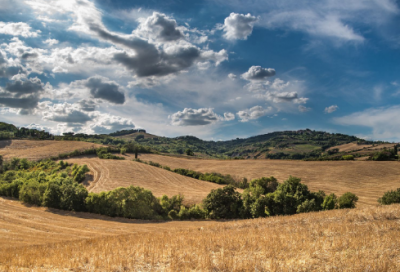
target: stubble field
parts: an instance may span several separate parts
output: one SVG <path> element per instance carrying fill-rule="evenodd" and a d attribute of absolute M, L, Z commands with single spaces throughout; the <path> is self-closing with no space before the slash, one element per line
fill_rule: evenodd
<path fill-rule="evenodd" d="M 75 150 L 84 150 L 92 148 L 98 148 L 102 146 L 102 145 L 92 143 L 77 141 L 62 141 L 44 140 L 40 141 L 28 140 L 0 140 L 0 156 L 1 154 L 5 160 L 10 159 L 15 157 L 20 158 L 26 158 L 32 160 L 38 160 L 48 158 L 59 154 L 72 152 Z"/>
<path fill-rule="evenodd" d="M 119 187 L 139 186 L 151 191 L 157 197 L 164 195 L 172 196 L 180 194 L 184 195 L 184 204 L 190 204 L 201 203 L 204 198 L 209 194 L 212 189 L 221 188 L 222 186 L 212 183 L 198 180 L 183 176 L 166 170 L 130 160 L 115 160 L 105 160 L 92 157 L 86 157 L 82 158 L 73 158 L 65 160 L 70 163 L 74 163 L 82 165 L 85 164 L 89 167 L 92 178 L 83 183 L 90 192 L 96 192 L 109 191 Z"/>
<path fill-rule="evenodd" d="M 312 191 L 323 190 L 327 193 L 334 193 L 340 195 L 349 191 L 356 194 L 359 198 L 359 206 L 372 205 L 376 205 L 378 198 L 382 196 L 384 192 L 400 187 L 400 163 L 395 161 L 385 161 L 381 162 L 373 161 L 302 161 L 280 160 L 219 160 L 191 159 L 181 158 L 151 154 L 141 154 L 140 159 L 147 161 L 153 161 L 173 168 L 182 168 L 194 170 L 202 172 L 216 172 L 224 174 L 229 174 L 238 177 L 245 177 L 250 180 L 256 178 L 274 176 L 281 182 L 287 179 L 290 175 L 302 178 L 302 182 L 309 186 Z"/>
<path fill-rule="evenodd" d="M 197 221 L 154 223 L 123 219 L 109 219 L 84 213 L 69 214 L 58 211 L 47 211 L 41 208 L 28 208 L 14 201 L 0 198 L 0 263 L 0 271 L 400 271 L 400 207 L 396 205 L 383 207 L 368 207 L 352 210 L 339 210 L 260 219 L 223 222 Z"/>

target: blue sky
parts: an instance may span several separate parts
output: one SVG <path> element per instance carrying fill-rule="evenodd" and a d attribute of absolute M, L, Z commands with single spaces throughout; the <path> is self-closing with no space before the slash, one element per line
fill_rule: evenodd
<path fill-rule="evenodd" d="M 398 1 L 387 0 L 319 1 L 294 0 L 280 1 L 276 0 L 228 1 L 211 0 L 199 1 L 168 1 L 77 0 L 65 1 L 43 0 L 0 0 L 0 120 L 21 126 L 45 129 L 57 134 L 69 131 L 89 133 L 107 133 L 126 128 L 141 127 L 154 134 L 166 136 L 193 135 L 205 139 L 229 139 L 256 135 L 274 131 L 308 128 L 350 134 L 369 139 L 395 141 L 400 141 L 400 7 Z"/>

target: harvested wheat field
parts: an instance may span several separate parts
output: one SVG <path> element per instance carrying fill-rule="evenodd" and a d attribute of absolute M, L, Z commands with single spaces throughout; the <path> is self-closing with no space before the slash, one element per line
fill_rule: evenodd
<path fill-rule="evenodd" d="M 102 145 L 85 142 L 77 141 L 60 141 L 44 140 L 40 141 L 28 140 L 2 140 L 0 143 L 0 154 L 6 159 L 10 159 L 15 157 L 22 158 L 26 158 L 32 160 L 36 160 L 48 158 L 52 156 L 57 156 L 58 154 L 67 153 L 71 152 L 75 150 L 84 150 L 92 148 L 97 148 L 102 146 Z"/>
<path fill-rule="evenodd" d="M 5 234 L 1 236 L 2 246 L 0 250 L 0 271 L 7 271 L 400 271 L 400 206 L 370 207 L 352 210 L 339 210 L 260 219 L 225 222 L 202 222 L 136 223 L 132 220 L 116 221 L 103 221 L 85 213 L 66 216 L 36 208 L 28 208 L 9 200 L 1 200 L 0 205 L 0 226 Z M 38 243 L 44 245 L 21 246 Z M 67 240 L 75 240 L 60 242 L 63 238 Z"/>
<path fill-rule="evenodd" d="M 180 193 L 184 195 L 185 199 L 184 204 L 190 204 L 201 203 L 204 198 L 209 194 L 212 189 L 223 187 L 213 183 L 202 181 L 183 176 L 166 170 L 141 163 L 127 160 L 105 160 L 92 157 L 85 157 L 83 158 L 73 158 L 65 160 L 70 163 L 82 164 L 86 164 L 91 171 L 92 178 L 85 182 L 84 184 L 90 192 L 99 192 L 112 190 L 119 187 L 138 186 L 151 191 L 157 197 L 164 195 L 172 196 Z"/>
<path fill-rule="evenodd" d="M 367 145 L 358 145 L 357 142 L 353 142 L 351 143 L 345 144 L 332 147 L 327 150 L 339 149 L 339 152 L 343 152 L 360 151 L 369 151 L 370 154 L 372 152 L 370 151 L 375 151 L 384 149 L 385 148 L 389 149 L 393 149 L 393 148 L 395 144 L 387 144 Z"/>
<path fill-rule="evenodd" d="M 123 218 L 113 218 L 89 213 L 65 211 L 55 209 L 43 208 L 32 206 L 28 206 L 14 199 L 0 197 L 0 251 L 5 248 L 54 243 L 72 240 L 79 240 L 110 235 L 118 235 L 131 234 L 145 232 L 157 232 L 161 231 L 203 226 L 210 224 L 211 221 L 194 222 L 186 221 L 176 221 L 156 222 L 140 220 L 134 220 Z"/>
<path fill-rule="evenodd" d="M 377 199 L 382 196 L 384 192 L 400 187 L 400 163 L 393 161 L 385 161 L 381 162 L 373 161 L 303 161 L 277 160 L 216 160 L 188 159 L 149 154 L 141 154 L 140 159 L 147 161 L 159 162 L 162 165 L 166 165 L 172 168 L 184 168 L 204 172 L 216 172 L 224 174 L 230 174 L 239 177 L 244 177 L 251 179 L 262 177 L 274 176 L 281 182 L 288 178 L 290 175 L 302 178 L 302 182 L 309 186 L 312 191 L 323 190 L 327 193 L 334 193 L 340 195 L 348 191 L 355 193 L 359 198 L 358 206 L 371 205 L 377 204 Z"/>

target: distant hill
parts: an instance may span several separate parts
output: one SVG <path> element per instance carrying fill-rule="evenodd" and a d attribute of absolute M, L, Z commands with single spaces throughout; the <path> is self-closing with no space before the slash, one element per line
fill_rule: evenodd
<path fill-rule="evenodd" d="M 368 156 L 381 150 L 393 148 L 393 145 L 378 141 L 367 141 L 357 137 L 339 133 L 331 133 L 306 129 L 302 130 L 274 132 L 247 138 L 240 138 L 224 141 L 206 141 L 193 136 L 183 136 L 172 138 L 154 135 L 149 133 L 142 129 L 124 130 L 108 134 L 99 134 L 95 135 L 67 133 L 61 136 L 56 136 L 46 132 L 34 129 L 18 128 L 11 124 L 0 123 L 0 139 L 51 139 L 69 141 L 84 141 L 107 145 L 120 146 L 129 143 L 133 143 L 142 150 L 152 150 L 156 152 L 178 155 L 193 154 L 198 157 L 212 158 L 254 159 L 261 158 L 279 159 L 310 160 L 322 158 L 327 159 L 339 159 L 345 154 L 351 154 L 357 157 Z"/>
<path fill-rule="evenodd" d="M 183 136 L 174 138 L 160 137 L 147 137 L 135 139 L 142 145 L 151 147 L 153 149 L 163 153 L 184 154 L 187 149 L 191 149 L 196 154 L 204 154 L 210 157 L 251 158 L 291 159 L 305 159 L 318 157 L 330 148 L 344 144 L 355 143 L 356 145 L 373 144 L 377 144 L 382 142 L 372 142 L 353 136 L 337 133 L 331 133 L 320 131 L 315 131 L 308 129 L 303 130 L 275 132 L 242 139 L 241 138 L 225 141 L 205 141 L 193 136 Z M 337 152 L 333 151 L 329 151 L 332 155 Z M 129 137 L 128 134 L 123 137 Z"/>

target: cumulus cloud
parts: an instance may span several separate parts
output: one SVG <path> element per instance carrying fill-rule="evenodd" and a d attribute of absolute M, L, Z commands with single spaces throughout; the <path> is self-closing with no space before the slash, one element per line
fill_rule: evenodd
<path fill-rule="evenodd" d="M 228 79 L 229 78 L 233 80 L 235 80 L 237 77 L 238 76 L 232 73 L 229 73 L 228 75 Z"/>
<path fill-rule="evenodd" d="M 3 56 L 3 54 L 0 50 L 0 78 L 9 78 L 13 77 L 13 76 L 23 72 L 23 69 L 19 64 L 10 62 L 5 57 L 5 53 Z"/>
<path fill-rule="evenodd" d="M 238 40 L 236 39 L 246 40 L 248 36 L 252 33 L 254 24 L 257 20 L 258 19 L 250 14 L 245 15 L 243 14 L 232 13 L 228 16 L 230 17 L 225 18 L 224 24 L 222 28 L 223 28 L 224 32 L 224 37 L 229 40 Z"/>
<path fill-rule="evenodd" d="M 21 22 L 14 23 L 10 22 L 0 22 L 0 34 L 3 34 L 17 36 L 21 36 L 26 38 L 29 37 L 36 37 L 42 32 L 39 30 L 35 31 L 31 31 L 31 27 L 28 24 Z"/>
<path fill-rule="evenodd" d="M 184 37 L 183 32 L 179 29 L 175 20 L 162 13 L 154 12 L 152 15 L 144 19 L 139 19 L 140 23 L 138 27 L 134 32 L 137 35 L 145 38 L 149 38 L 154 40 L 167 42 L 171 41 L 175 41 L 180 39 Z"/>
<path fill-rule="evenodd" d="M 332 105 L 330 106 L 325 108 L 324 112 L 328 114 L 335 112 L 338 108 L 338 106 L 336 105 Z"/>
<path fill-rule="evenodd" d="M 43 43 L 48 44 L 50 46 L 51 46 L 55 45 L 59 43 L 59 41 L 55 39 L 48 39 L 44 41 L 43 42 Z"/>
<path fill-rule="evenodd" d="M 235 117 L 234 113 L 233 113 L 228 112 L 224 113 L 224 119 L 227 121 L 231 121 L 235 119 Z"/>
<path fill-rule="evenodd" d="M 94 132 L 95 133 L 101 134 L 105 134 L 125 129 L 131 129 L 135 128 L 135 126 L 133 122 L 129 119 L 118 116 L 116 116 L 108 114 L 99 114 L 93 122 L 89 126 L 90 130 Z"/>
<path fill-rule="evenodd" d="M 120 86 L 116 82 L 110 81 L 104 78 L 100 77 L 91 77 L 85 81 L 84 86 L 90 89 L 90 94 L 95 98 L 97 98 L 105 100 L 115 104 L 123 104 L 125 101 L 125 94 L 120 90 Z"/>
<path fill-rule="evenodd" d="M 237 114 L 241 122 L 247 122 L 250 120 L 254 120 L 266 115 L 267 114 L 272 112 L 273 110 L 273 108 L 272 107 L 268 107 L 264 109 L 262 106 L 255 106 L 251 108 L 237 112 Z"/>
<path fill-rule="evenodd" d="M 90 100 L 82 100 L 78 102 L 78 103 L 80 107 L 83 111 L 95 111 L 96 109 L 96 103 L 94 101 Z"/>
<path fill-rule="evenodd" d="M 246 80 L 263 80 L 276 74 L 275 70 L 271 68 L 263 68 L 260 66 L 251 66 L 248 71 L 242 74 L 241 77 Z"/>
<path fill-rule="evenodd" d="M 169 119 L 171 119 L 171 124 L 177 126 L 193 126 L 208 125 L 216 122 L 222 119 L 222 117 L 218 115 L 214 112 L 212 108 L 204 108 L 196 109 L 186 108 L 182 111 L 179 111 L 169 116 Z"/>
<path fill-rule="evenodd" d="M 51 84 L 44 85 L 38 77 L 28 79 L 22 76 L 15 76 L 15 80 L 10 83 L 7 83 L 6 87 L 3 89 L 0 88 L 0 105 L 7 107 L 24 109 L 29 110 L 36 108 L 40 99 L 40 95 L 47 89 L 51 88 Z M 23 111 L 20 113 L 28 113 L 28 111 Z"/>
<path fill-rule="evenodd" d="M 84 103 L 81 101 L 77 103 L 54 103 L 46 101 L 48 102 L 40 102 L 38 108 L 38 112 L 42 114 L 42 119 L 46 121 L 50 121 L 59 123 L 61 130 L 64 131 L 72 130 L 76 132 L 81 132 L 90 134 L 97 133 L 108 133 L 123 129 L 135 127 L 134 123 L 129 119 L 97 111 L 88 111 L 82 108 L 82 104 L 88 104 L 86 100 Z"/>
<path fill-rule="evenodd" d="M 5 89 L 8 92 L 13 94 L 17 97 L 19 97 L 25 94 L 36 94 L 44 91 L 44 85 L 39 78 L 35 77 L 36 78 L 28 78 L 30 79 L 23 78 L 19 78 L 10 83 L 7 83 Z"/>
<path fill-rule="evenodd" d="M 296 104 L 304 104 L 308 102 L 308 98 L 299 96 L 299 92 L 303 92 L 303 88 L 301 82 L 297 81 L 288 81 L 286 82 L 278 78 L 276 78 L 273 82 L 267 81 L 252 81 L 244 86 L 248 91 L 254 93 L 254 97 L 275 103 L 290 102 Z"/>

